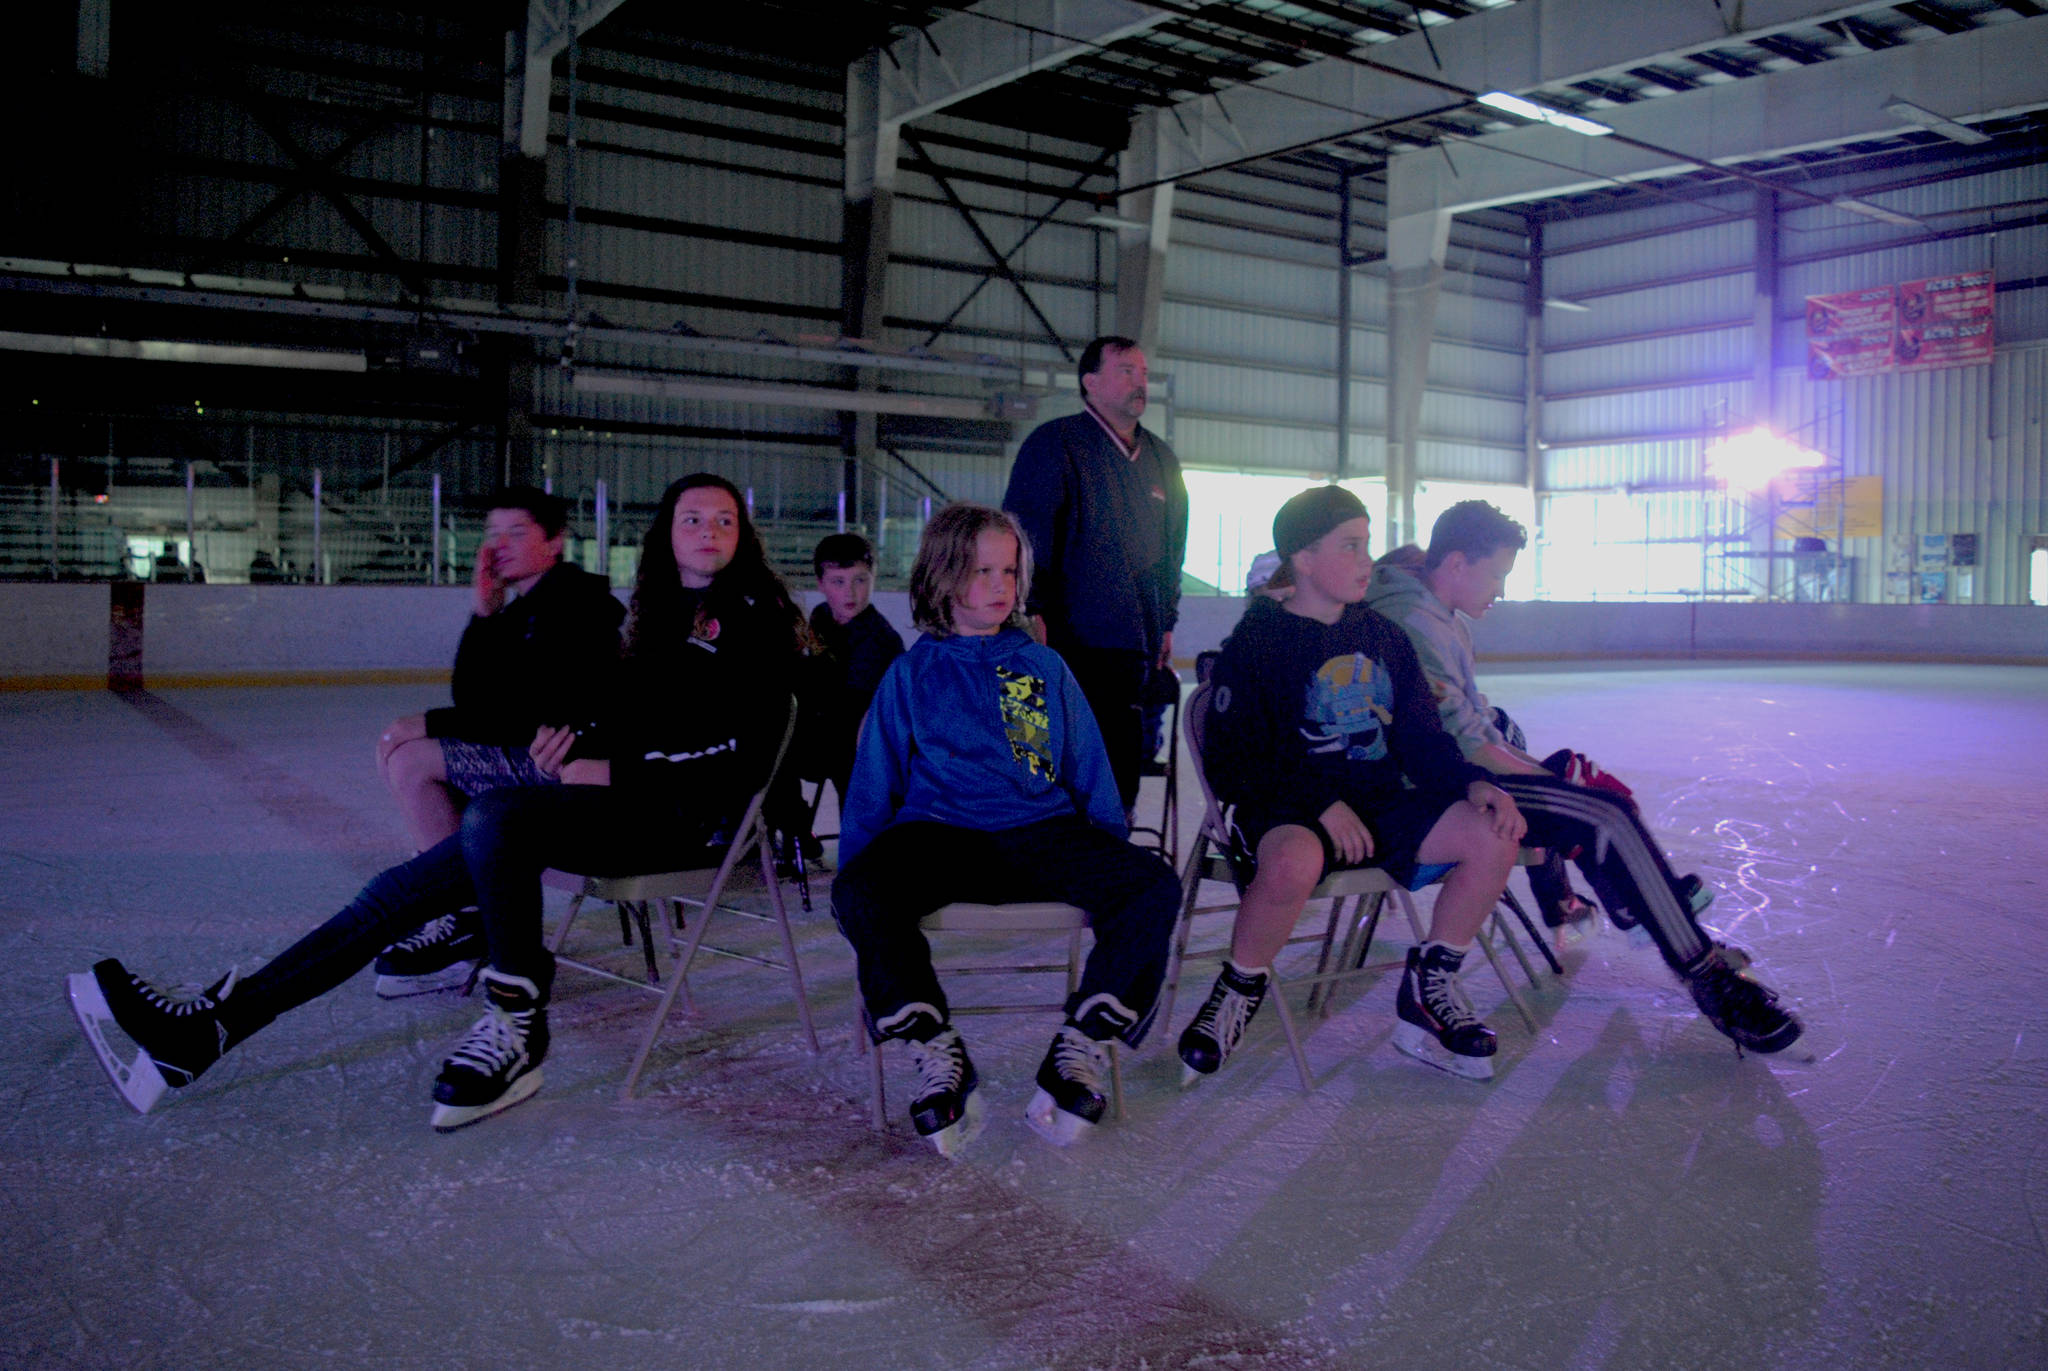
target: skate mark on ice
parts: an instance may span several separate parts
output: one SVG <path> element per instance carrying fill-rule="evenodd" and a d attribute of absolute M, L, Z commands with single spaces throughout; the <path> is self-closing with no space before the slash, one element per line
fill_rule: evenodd
<path fill-rule="evenodd" d="M 117 692 L 117 698 L 222 777 L 251 796 L 268 815 L 310 841 L 316 850 L 336 853 L 369 875 L 387 864 L 389 845 L 373 834 L 351 842 L 361 827 L 358 814 L 321 791 L 303 785 L 289 772 L 261 760 L 255 753 L 149 690 Z"/>

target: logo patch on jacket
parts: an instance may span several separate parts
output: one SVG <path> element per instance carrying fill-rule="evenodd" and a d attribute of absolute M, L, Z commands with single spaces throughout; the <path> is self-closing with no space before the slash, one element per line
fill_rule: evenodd
<path fill-rule="evenodd" d="M 1045 681 L 1041 678 L 996 665 L 995 671 L 1001 682 L 1000 712 L 1013 758 L 1033 774 L 1050 782 L 1057 780 L 1051 745 Z"/>
<path fill-rule="evenodd" d="M 1316 754 L 1342 751 L 1350 761 L 1376 761 L 1389 755 L 1385 732 L 1392 719 L 1393 690 L 1390 675 L 1363 653 L 1351 653 L 1329 659 L 1318 670 L 1307 691 L 1302 732 Z"/>

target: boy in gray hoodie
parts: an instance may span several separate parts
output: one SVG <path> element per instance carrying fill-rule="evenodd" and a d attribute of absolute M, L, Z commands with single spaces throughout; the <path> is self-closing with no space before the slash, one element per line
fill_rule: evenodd
<path fill-rule="evenodd" d="M 1436 521 L 1421 565 L 1393 553 L 1376 568 L 1365 602 L 1406 630 L 1438 705 L 1442 722 L 1468 760 L 1494 773 L 1494 782 L 1511 796 L 1529 821 L 1526 845 L 1586 853 L 1586 872 L 1615 922 L 1643 927 L 1713 1025 L 1742 1048 L 1768 1053 L 1786 1048 L 1802 1034 L 1800 1022 L 1780 1006 L 1774 993 L 1744 974 L 1747 956 L 1714 940 L 1697 924 L 1699 878 L 1675 876 L 1622 785 L 1579 754 L 1566 750 L 1540 762 L 1502 729 L 1513 727 L 1477 688 L 1470 625 L 1497 600 L 1527 535 L 1519 524 L 1485 501 L 1457 503 Z"/>

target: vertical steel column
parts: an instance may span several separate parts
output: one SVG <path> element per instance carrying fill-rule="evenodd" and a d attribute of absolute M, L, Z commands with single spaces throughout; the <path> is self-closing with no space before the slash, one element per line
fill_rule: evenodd
<path fill-rule="evenodd" d="M 49 574 L 52 581 L 60 580 L 60 514 L 61 492 L 60 459 L 52 456 L 50 463 L 49 496 Z"/>
<path fill-rule="evenodd" d="M 1352 181 L 1353 173 L 1348 167 L 1339 174 L 1340 221 L 1338 231 L 1338 329 L 1336 353 L 1336 426 L 1333 479 L 1341 482 L 1349 476 L 1349 433 L 1351 425 L 1350 389 L 1352 365 Z"/>
<path fill-rule="evenodd" d="M 429 584 L 438 586 L 441 582 L 442 543 L 441 538 L 442 494 L 442 479 L 440 473 L 434 473 L 431 482 L 430 509 L 430 522 L 432 530 L 430 545 L 430 565 Z"/>
<path fill-rule="evenodd" d="M 196 464 L 188 460 L 185 476 L 187 551 L 186 555 L 188 580 L 194 578 L 194 570 L 198 565 L 198 547 L 196 537 Z"/>
<path fill-rule="evenodd" d="M 1532 216 L 1528 221 L 1528 255 L 1524 297 L 1525 348 L 1524 479 L 1530 495 L 1532 518 L 1530 557 L 1535 558 L 1542 540 L 1543 515 L 1542 496 L 1542 332 L 1544 317 L 1544 224 Z"/>
<path fill-rule="evenodd" d="M 312 545 L 313 579 L 315 584 L 326 584 L 326 579 L 322 540 L 322 472 L 316 468 L 313 473 L 312 496 Z"/>
<path fill-rule="evenodd" d="M 1753 210 L 1753 296 L 1751 417 L 1755 427 L 1776 427 L 1774 371 L 1778 253 L 1777 197 L 1774 191 L 1759 188 Z M 1777 509 L 1775 489 L 1769 490 L 1768 516 L 1760 532 L 1752 532 L 1752 548 L 1760 535 L 1764 544 L 1764 599 L 1778 599 L 1779 563 L 1775 525 Z"/>
<path fill-rule="evenodd" d="M 609 517 L 607 483 L 602 477 L 595 481 L 594 508 L 594 534 L 597 545 L 597 574 L 609 577 Z"/>

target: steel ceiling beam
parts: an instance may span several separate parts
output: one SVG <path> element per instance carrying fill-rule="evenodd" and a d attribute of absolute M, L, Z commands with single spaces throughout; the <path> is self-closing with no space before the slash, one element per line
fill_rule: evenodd
<path fill-rule="evenodd" d="M 1612 183 L 1676 174 L 1702 164 L 1720 166 L 1894 135 L 1909 127 L 1881 107 L 1894 96 L 1976 120 L 2048 106 L 2048 17 L 2008 23 L 1814 66 L 1800 67 L 1601 112 L 1617 135 L 1592 139 L 1545 126 L 1532 126 L 1463 142 L 1454 150 L 1455 170 L 1436 152 L 1401 155 L 1389 164 L 1390 215 L 1447 209 L 1457 212 L 1601 188 Z"/>
<path fill-rule="evenodd" d="M 1524 0 L 1339 56 L 1173 107 L 1175 133 L 1159 174 L 1169 180 L 1334 139 L 1441 110 L 1448 97 L 1490 90 L 1521 92 L 1627 72 L 1639 66 L 1891 6 L 1878 0 L 1855 4 L 1811 0 L 1752 0 L 1727 16 L 1713 5 L 1642 5 L 1635 0 Z"/>
<path fill-rule="evenodd" d="M 544 158 L 548 145 L 549 115 L 552 91 L 552 61 L 567 48 L 571 38 L 588 31 L 615 10 L 622 0 L 528 0 L 518 120 L 517 142 L 524 156 Z"/>
<path fill-rule="evenodd" d="M 991 0 L 951 15 L 882 49 L 876 117 L 881 124 L 903 127 L 955 104 L 1103 47 L 1158 27 L 1174 15 L 1131 0 Z"/>

